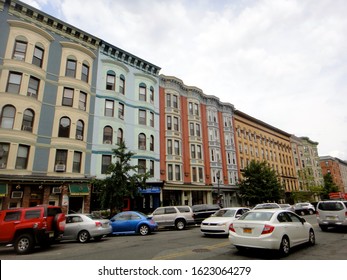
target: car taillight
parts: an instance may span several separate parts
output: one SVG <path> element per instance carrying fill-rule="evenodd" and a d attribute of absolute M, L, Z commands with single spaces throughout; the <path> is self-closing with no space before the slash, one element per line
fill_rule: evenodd
<path fill-rule="evenodd" d="M 345 212 L 345 216 L 347 219 L 347 212 Z"/>
<path fill-rule="evenodd" d="M 231 225 L 230 223 L 229 229 L 230 231 L 235 232 L 235 230 L 232 223 Z"/>
<path fill-rule="evenodd" d="M 101 227 L 102 225 L 103 224 L 99 221 L 96 221 L 95 223 L 96 227 Z"/>
<path fill-rule="evenodd" d="M 268 225 L 264 225 L 264 226 L 263 230 L 261 234 L 267 234 L 272 233 L 275 228 L 274 226 Z"/>

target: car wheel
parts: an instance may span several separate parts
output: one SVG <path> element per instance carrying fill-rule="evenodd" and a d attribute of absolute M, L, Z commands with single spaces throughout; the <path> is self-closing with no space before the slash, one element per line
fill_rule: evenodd
<path fill-rule="evenodd" d="M 279 247 L 279 252 L 280 256 L 287 256 L 289 254 L 290 250 L 290 245 L 289 238 L 286 236 L 284 236 L 281 241 L 280 248 Z"/>
<path fill-rule="evenodd" d="M 309 211 L 310 216 L 311 215 L 315 214 L 314 213 L 314 212 L 311 208 Z"/>
<path fill-rule="evenodd" d="M 90 235 L 88 231 L 84 230 L 80 231 L 82 232 L 79 232 L 77 239 L 80 243 L 85 243 L 89 241 L 90 237 Z"/>
<path fill-rule="evenodd" d="M 304 216 L 305 215 L 305 211 L 301 210 L 303 211 L 300 211 L 300 215 Z"/>
<path fill-rule="evenodd" d="M 180 219 L 175 222 L 175 226 L 178 230 L 182 230 L 184 229 L 186 224 L 184 220 Z"/>
<path fill-rule="evenodd" d="M 15 250 L 17 254 L 26 254 L 30 252 L 34 247 L 34 240 L 32 235 L 30 234 L 22 234 L 16 238 L 16 240 L 14 244 L 14 250 Z"/>
<path fill-rule="evenodd" d="M 309 240 L 308 242 L 310 246 L 316 245 L 315 244 L 315 234 L 312 228 L 309 233 Z"/>
<path fill-rule="evenodd" d="M 139 231 L 140 235 L 144 236 L 145 235 L 149 234 L 150 231 L 148 226 L 144 224 L 139 227 Z"/>

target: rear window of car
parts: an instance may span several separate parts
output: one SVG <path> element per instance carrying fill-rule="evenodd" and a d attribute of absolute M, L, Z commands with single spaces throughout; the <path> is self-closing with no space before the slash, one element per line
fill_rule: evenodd
<path fill-rule="evenodd" d="M 182 213 L 189 212 L 192 210 L 188 207 L 177 207 L 177 209 L 180 210 L 178 211 Z"/>
<path fill-rule="evenodd" d="M 343 203 L 341 202 L 321 202 L 323 203 L 319 203 L 318 208 L 319 210 L 328 211 L 339 211 L 344 209 Z"/>
<path fill-rule="evenodd" d="M 63 213 L 62 212 L 61 208 L 57 207 L 48 207 L 47 212 L 48 217 L 53 216 L 53 217 L 57 214 Z"/>
<path fill-rule="evenodd" d="M 247 212 L 238 219 L 241 220 L 258 221 L 269 221 L 273 215 L 273 213 L 271 212 Z"/>

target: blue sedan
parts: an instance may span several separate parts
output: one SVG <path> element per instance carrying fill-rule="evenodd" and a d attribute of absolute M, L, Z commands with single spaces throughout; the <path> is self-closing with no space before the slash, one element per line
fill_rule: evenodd
<path fill-rule="evenodd" d="M 146 235 L 158 229 L 157 223 L 150 217 L 140 212 L 134 211 L 125 211 L 115 215 L 115 216 L 110 219 L 112 228 L 112 234 L 118 235 L 123 234 L 135 234 Z"/>

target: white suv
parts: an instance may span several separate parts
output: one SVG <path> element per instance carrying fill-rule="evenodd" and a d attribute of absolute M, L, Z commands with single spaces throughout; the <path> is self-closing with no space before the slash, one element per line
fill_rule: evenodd
<path fill-rule="evenodd" d="M 151 216 L 156 223 L 157 223 L 159 227 L 176 227 L 176 229 L 180 230 L 184 229 L 187 225 L 194 224 L 195 224 L 193 213 L 193 212 L 190 206 L 167 206 L 163 207 L 160 207 L 155 210 L 152 214 Z"/>
<path fill-rule="evenodd" d="M 347 226 L 347 201 L 320 201 L 317 205 L 317 221 L 322 231 L 326 231 L 329 227 L 334 227 Z"/>

